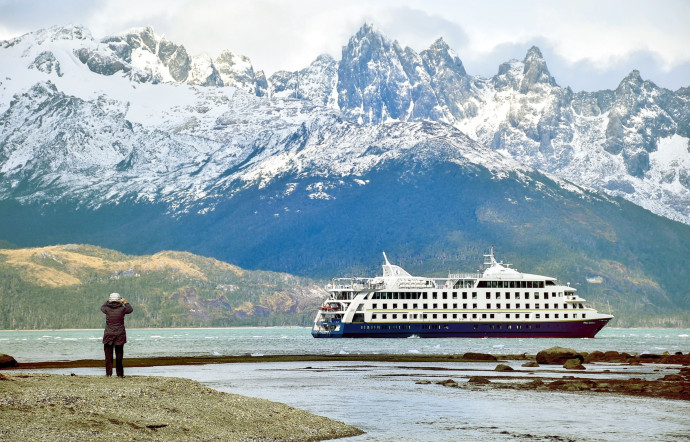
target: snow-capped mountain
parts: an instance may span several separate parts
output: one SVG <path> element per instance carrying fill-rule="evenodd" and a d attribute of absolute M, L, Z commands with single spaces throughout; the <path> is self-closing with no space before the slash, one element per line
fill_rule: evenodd
<path fill-rule="evenodd" d="M 21 119 L 16 106 L 31 106 L 24 95 L 36 95 L 32 88 L 81 99 L 108 115 L 103 103 L 119 108 L 119 113 L 107 116 L 135 124 L 126 140 L 120 138 L 115 157 L 130 164 L 145 143 L 133 141 L 138 136 L 148 139 L 164 136 L 168 144 L 206 147 L 192 156 L 182 152 L 179 158 L 213 162 L 227 152 L 228 131 L 218 131 L 215 120 L 225 121 L 238 114 L 237 104 L 247 110 L 246 133 L 236 133 L 238 125 L 232 123 L 234 148 L 237 161 L 250 155 L 257 137 L 256 124 L 265 129 L 276 121 L 285 133 L 314 119 L 334 118 L 344 125 L 349 120 L 365 133 L 384 129 L 375 127 L 389 122 L 436 121 L 452 125 L 478 144 L 515 158 L 518 163 L 623 197 L 656 213 L 690 224 L 690 154 L 687 147 L 690 134 L 690 93 L 687 88 L 674 93 L 643 80 L 635 70 L 614 91 L 578 92 L 557 86 L 538 48 L 532 47 L 522 61 L 512 60 L 500 66 L 497 75 L 489 79 L 468 75 L 459 57 L 441 38 L 419 54 L 392 41 L 367 24 L 344 47 L 340 62 L 327 55 L 318 57 L 309 67 L 297 72 L 279 71 L 267 80 L 262 71 L 255 71 L 248 57 L 224 51 L 214 59 L 207 55 L 190 56 L 184 47 L 169 41 L 148 27 L 95 41 L 84 27 L 54 27 L 2 43 L 6 77 L 2 88 L 5 128 L 9 118 Z M 4 151 L 3 155 L 15 161 L 3 165 L 6 178 L 10 167 L 17 172 L 16 158 L 27 153 Z M 157 190 L 175 199 L 173 186 L 158 184 Z M 127 192 L 149 194 L 136 188 L 136 179 L 128 179 Z M 185 192 L 205 194 L 198 179 Z M 5 132 L 4 145 L 12 145 L 13 136 L 24 136 Z M 282 141 L 276 132 L 269 142 L 278 147 Z M 304 118 L 283 118 L 285 112 L 296 112 Z M 222 117 L 218 103 L 229 104 Z M 28 67 L 32 75 L 19 81 Z M 250 96 L 237 97 L 236 91 L 247 92 Z M 174 165 L 169 168 L 185 171 L 185 166 Z M 288 98 L 305 102 L 285 104 Z M 66 64 L 73 68 L 65 79 Z M 14 106 L 9 105 L 16 95 L 20 98 Z M 267 169 L 276 168 L 274 157 Z M 88 76 L 83 67 L 98 75 Z M 198 156 L 212 154 L 213 160 Z M 119 158 L 126 152 L 129 159 Z"/>
<path fill-rule="evenodd" d="M 576 92 L 557 86 L 538 48 L 531 48 L 525 58 L 504 63 L 492 79 L 468 75 L 459 57 L 440 39 L 418 55 L 365 25 L 344 47 L 341 61 L 323 55 L 299 72 L 278 72 L 267 78 L 247 57 L 226 51 L 218 55 L 190 55 L 183 46 L 144 28 L 98 40 L 80 26 L 53 27 L 0 43 L 0 238 L 24 246 L 74 242 L 94 244 L 132 253 L 151 253 L 166 249 L 184 250 L 233 262 L 245 268 L 286 271 L 309 276 L 333 276 L 333 271 L 370 270 L 382 249 L 403 259 L 411 270 L 443 272 L 449 264 L 466 263 L 465 270 L 477 268 L 464 257 L 482 254 L 476 247 L 496 242 L 525 254 L 521 259 L 548 274 L 564 275 L 586 293 L 602 296 L 602 289 L 587 292 L 589 281 L 604 281 L 613 304 L 630 309 L 640 305 L 666 313 L 689 308 L 683 274 L 690 242 L 690 227 L 652 214 L 614 195 L 621 195 L 658 213 L 690 224 L 688 185 L 689 90 L 670 92 L 631 73 L 615 91 Z M 641 241 L 640 232 L 648 232 L 652 241 Z"/>

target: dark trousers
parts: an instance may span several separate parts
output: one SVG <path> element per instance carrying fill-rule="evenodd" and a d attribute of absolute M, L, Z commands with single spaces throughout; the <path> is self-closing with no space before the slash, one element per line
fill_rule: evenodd
<path fill-rule="evenodd" d="M 116 374 L 120 377 L 124 377 L 123 359 L 123 355 L 124 345 L 104 344 L 105 360 L 106 376 L 112 376 L 113 354 L 113 350 L 115 351 L 116 359 Z"/>

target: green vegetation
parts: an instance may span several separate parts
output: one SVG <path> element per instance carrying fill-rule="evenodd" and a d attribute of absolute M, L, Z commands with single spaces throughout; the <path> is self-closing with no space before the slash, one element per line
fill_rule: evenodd
<path fill-rule="evenodd" d="M 128 319 L 129 327 L 196 327 L 258 325 L 310 325 L 316 308 L 326 294 L 314 281 L 276 272 L 247 271 L 216 260 L 181 252 L 165 252 L 150 256 L 128 256 L 115 251 L 84 245 L 67 245 L 30 249 L 4 249 L 0 251 L 0 329 L 100 328 L 104 323 L 100 308 L 110 292 L 119 292 L 134 306 L 135 312 Z"/>

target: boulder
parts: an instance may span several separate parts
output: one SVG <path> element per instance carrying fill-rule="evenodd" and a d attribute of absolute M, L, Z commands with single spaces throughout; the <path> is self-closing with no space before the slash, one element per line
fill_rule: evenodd
<path fill-rule="evenodd" d="M 530 361 L 523 364 L 522 363 L 522 367 L 531 367 L 529 368 L 535 367 L 539 367 L 540 365 L 535 361 Z"/>
<path fill-rule="evenodd" d="M 17 362 L 12 356 L 5 354 L 0 354 L 0 368 L 9 368 L 18 367 L 18 363 Z"/>
<path fill-rule="evenodd" d="M 573 349 L 556 346 L 539 352 L 536 356 L 536 362 L 540 364 L 561 365 L 570 359 L 578 359 L 581 364 L 584 360 L 584 357 Z"/>
<path fill-rule="evenodd" d="M 468 381 L 469 383 L 480 384 L 488 384 L 492 382 L 488 379 L 484 377 L 480 376 L 471 376 Z"/>
<path fill-rule="evenodd" d="M 497 359 L 494 355 L 481 353 L 468 352 L 463 355 L 463 359 L 469 360 L 482 361 L 496 361 Z"/>
<path fill-rule="evenodd" d="M 436 382 L 437 384 L 442 385 L 449 387 L 456 387 L 458 386 L 457 382 L 452 379 L 447 379 L 442 381 Z"/>
<path fill-rule="evenodd" d="M 582 364 L 581 360 L 577 358 L 567 359 L 563 366 L 563 368 L 571 370 L 585 370 L 585 368 Z"/>
<path fill-rule="evenodd" d="M 503 364 L 498 364 L 495 368 L 494 370 L 496 371 L 503 372 L 512 371 L 515 370 L 511 367 L 507 365 Z"/>

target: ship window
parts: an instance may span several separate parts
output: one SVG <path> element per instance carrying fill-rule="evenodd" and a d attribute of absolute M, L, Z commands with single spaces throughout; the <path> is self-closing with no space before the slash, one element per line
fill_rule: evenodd
<path fill-rule="evenodd" d="M 578 316 L 578 315 L 576 312 L 574 315 L 573 313 L 573 317 L 575 320 Z"/>
<path fill-rule="evenodd" d="M 387 309 L 387 305 L 385 302 L 382 307 L 385 311 Z"/>
<path fill-rule="evenodd" d="M 452 299 L 457 299 L 458 297 L 458 296 L 457 292 L 453 292 L 452 295 Z"/>
<path fill-rule="evenodd" d="M 438 304 L 434 303 L 433 305 L 433 309 L 437 309 L 438 308 Z"/>
<path fill-rule="evenodd" d="M 582 315 L 582 319 L 585 319 L 586 318 L 586 314 L 583 313 Z"/>
<path fill-rule="evenodd" d="M 397 319 L 397 314 L 392 314 L 392 319 Z"/>
<path fill-rule="evenodd" d="M 510 314 L 507 314 L 505 315 L 506 319 L 510 319 Z M 510 329 L 510 326 L 509 327 Z"/>
<path fill-rule="evenodd" d="M 373 313 L 375 314 L 372 314 L 372 319 L 376 319 L 377 318 L 377 314 Z"/>
<path fill-rule="evenodd" d="M 496 292 L 496 299 L 501 299 L 501 295 L 500 292 Z"/>
<path fill-rule="evenodd" d="M 494 318 L 494 314 L 490 314 L 489 316 L 492 320 Z M 499 327 L 500 329 L 500 326 Z"/>
<path fill-rule="evenodd" d="M 432 295 L 432 299 L 437 299 L 437 292 L 433 292 Z"/>
<path fill-rule="evenodd" d="M 500 309 L 501 308 L 501 304 L 499 302 L 496 306 L 497 309 Z"/>
<path fill-rule="evenodd" d="M 482 319 L 486 319 L 487 315 L 485 313 L 483 314 L 482 315 Z"/>
<path fill-rule="evenodd" d="M 527 284 L 527 288 L 532 288 L 533 286 L 533 285 L 532 281 L 528 281 Z"/>
<path fill-rule="evenodd" d="M 447 314 L 443 314 L 442 317 L 443 319 L 447 319 Z"/>
<path fill-rule="evenodd" d="M 477 314 L 475 313 L 476 314 L 472 314 L 472 318 L 475 319 L 477 318 Z"/>
<path fill-rule="evenodd" d="M 472 304 L 472 308 L 475 309 L 477 308 L 477 304 L 475 303 L 476 304 Z"/>
<path fill-rule="evenodd" d="M 477 292 L 472 292 L 472 299 L 477 299 Z"/>
<path fill-rule="evenodd" d="M 520 303 L 517 303 L 516 306 L 517 309 L 520 309 Z"/>
<path fill-rule="evenodd" d="M 530 295 L 529 292 L 525 292 L 525 299 L 530 299 Z"/>
<path fill-rule="evenodd" d="M 526 313 L 525 316 L 525 318 L 529 319 L 530 318 L 530 314 L 528 313 Z"/>
<path fill-rule="evenodd" d="M 392 304 L 392 309 L 397 309 L 398 305 L 399 304 Z"/>
<path fill-rule="evenodd" d="M 564 318 L 567 319 L 568 318 L 568 314 L 566 314 L 568 313 L 564 314 Z"/>
<path fill-rule="evenodd" d="M 408 304 L 406 303 L 404 303 L 402 308 L 405 309 L 409 308 L 408 307 Z"/>
<path fill-rule="evenodd" d="M 427 309 L 428 308 L 428 304 L 424 303 L 426 304 L 423 304 L 423 309 Z"/>
<path fill-rule="evenodd" d="M 447 299 L 447 292 L 443 292 L 442 295 L 442 299 Z"/>
<path fill-rule="evenodd" d="M 462 306 L 463 309 L 467 309 L 467 304 L 465 303 L 463 303 Z"/>
<path fill-rule="evenodd" d="M 382 314 L 382 319 L 387 319 L 387 314 Z"/>
<path fill-rule="evenodd" d="M 422 319 L 427 319 L 427 314 L 422 314 Z"/>
<path fill-rule="evenodd" d="M 456 303 L 453 304 L 453 309 L 457 309 L 458 307 L 457 308 L 458 304 Z"/>
<path fill-rule="evenodd" d="M 407 314 L 402 314 L 402 319 L 407 319 Z"/>
<path fill-rule="evenodd" d="M 525 308 L 528 309 L 530 309 L 530 304 L 528 303 L 527 302 Z"/>
<path fill-rule="evenodd" d="M 375 302 L 373 305 L 372 303 L 372 308 L 375 309 L 377 309 L 377 305 Z"/>
<path fill-rule="evenodd" d="M 491 309 L 491 303 L 488 303 L 486 308 L 489 309 Z"/>
<path fill-rule="evenodd" d="M 547 314 L 549 313 L 545 314 L 545 318 L 548 319 L 549 319 L 549 314 Z"/>
<path fill-rule="evenodd" d="M 515 281 L 510 281 L 510 288 L 515 288 Z"/>
<path fill-rule="evenodd" d="M 467 299 L 467 292 L 462 292 L 462 299 Z"/>
<path fill-rule="evenodd" d="M 417 309 L 418 308 L 418 304 L 413 304 L 413 309 Z"/>
<path fill-rule="evenodd" d="M 545 309 L 549 309 L 549 304 L 547 304 L 549 303 L 545 304 Z"/>
<path fill-rule="evenodd" d="M 515 294 L 515 299 L 520 299 L 520 294 L 521 293 L 517 292 Z"/>
<path fill-rule="evenodd" d="M 556 314 L 554 315 L 557 320 L 559 318 L 559 314 Z"/>
<path fill-rule="evenodd" d="M 432 314 L 432 319 L 437 319 L 437 314 Z"/>
<path fill-rule="evenodd" d="M 443 305 L 443 309 L 447 309 L 448 304 L 444 303 Z"/>
<path fill-rule="evenodd" d="M 551 297 L 555 297 L 558 295 L 554 292 L 553 291 L 551 295 L 553 296 Z"/>
<path fill-rule="evenodd" d="M 539 309 L 540 308 L 540 304 L 538 303 L 535 304 L 535 309 Z"/>
<path fill-rule="evenodd" d="M 467 319 L 467 314 L 462 314 L 462 318 L 465 319 Z"/>
<path fill-rule="evenodd" d="M 486 295 L 486 299 L 491 299 L 490 294 L 490 292 L 487 292 Z"/>
<path fill-rule="evenodd" d="M 507 304 L 506 305 L 506 309 L 510 309 L 511 308 L 511 304 L 509 303 Z"/>
<path fill-rule="evenodd" d="M 492 281 L 491 283 L 491 287 L 493 287 L 493 288 L 497 287 L 497 281 Z"/>
<path fill-rule="evenodd" d="M 520 314 L 518 313 L 516 313 L 515 316 L 516 319 L 519 319 L 520 318 Z"/>

